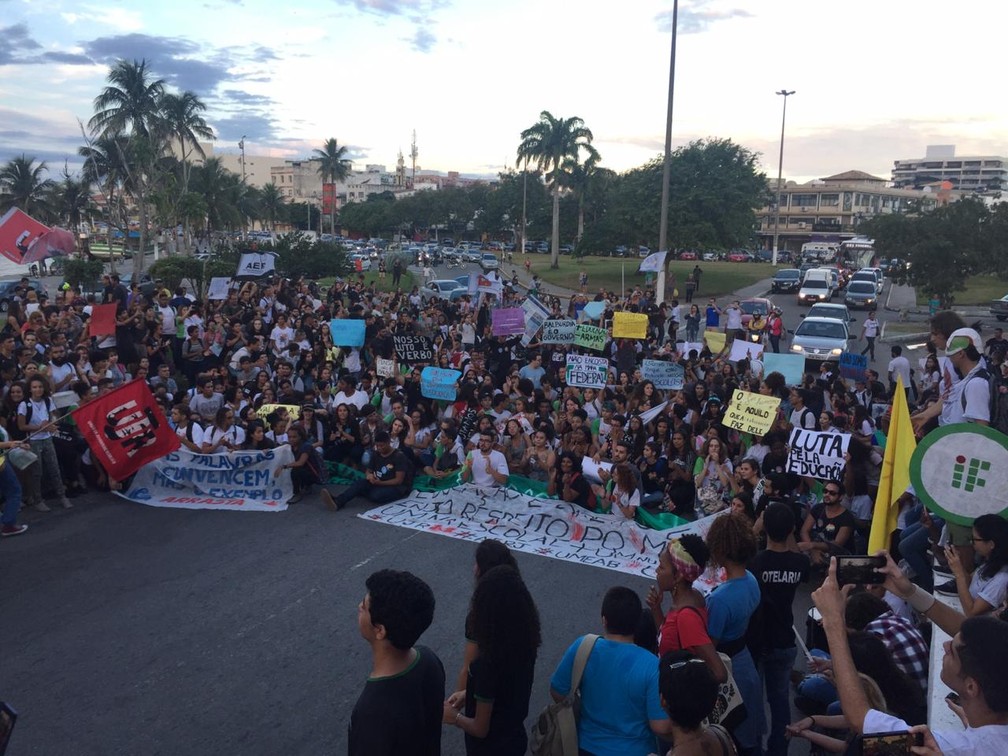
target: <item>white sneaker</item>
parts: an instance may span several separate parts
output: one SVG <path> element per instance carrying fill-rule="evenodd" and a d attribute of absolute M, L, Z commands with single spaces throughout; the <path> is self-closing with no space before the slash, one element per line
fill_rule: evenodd
<path fill-rule="evenodd" d="M 64 496 L 60 498 L 60 504 L 64 509 L 68 509 L 73 507 L 73 505 L 67 497 Z"/>

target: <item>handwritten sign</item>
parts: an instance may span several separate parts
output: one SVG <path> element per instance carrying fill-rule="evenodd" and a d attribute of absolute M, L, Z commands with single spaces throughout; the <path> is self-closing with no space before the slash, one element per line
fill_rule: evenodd
<path fill-rule="evenodd" d="M 703 338 L 712 354 L 716 355 L 725 350 L 726 342 L 726 334 L 722 332 L 708 330 L 703 333 Z"/>
<path fill-rule="evenodd" d="M 868 356 L 845 351 L 841 354 L 839 362 L 839 372 L 843 378 L 851 380 L 863 380 L 865 377 L 865 371 L 868 366 Z"/>
<path fill-rule="evenodd" d="M 764 375 L 774 372 L 778 372 L 782 374 L 787 385 L 792 386 L 800 385 L 804 374 L 804 367 L 805 359 L 803 355 L 791 354 L 781 354 L 768 352 L 763 355 L 764 369 Z"/>
<path fill-rule="evenodd" d="M 335 318 L 330 321 L 330 329 L 332 336 L 334 346 L 343 346 L 360 347 L 364 345 L 365 337 L 365 321 L 358 319 Z"/>
<path fill-rule="evenodd" d="M 608 332 L 606 329 L 581 323 L 576 326 L 575 333 L 574 344 L 580 346 L 597 351 L 603 351 L 608 340 Z"/>
<path fill-rule="evenodd" d="M 543 322 L 541 341 L 545 344 L 574 344 L 575 340 L 575 332 L 577 325 L 576 321 L 572 319 L 550 319 Z"/>
<path fill-rule="evenodd" d="M 421 395 L 427 398 L 454 401 L 457 396 L 457 382 L 461 377 L 460 371 L 427 366 L 421 373 Z"/>
<path fill-rule="evenodd" d="M 725 413 L 724 424 L 739 431 L 760 436 L 765 435 L 773 424 L 780 401 L 778 397 L 766 396 L 736 389 Z"/>
<path fill-rule="evenodd" d="M 604 388 L 607 382 L 609 365 L 605 358 L 582 355 L 568 354 L 566 366 L 566 382 L 568 386 L 587 388 Z"/>
<path fill-rule="evenodd" d="M 841 478 L 845 465 L 845 455 L 848 449 L 851 436 L 846 433 L 834 433 L 813 431 L 794 428 L 789 439 L 789 451 L 787 471 L 803 477 L 837 481 Z"/>
<path fill-rule="evenodd" d="M 394 349 L 398 358 L 408 364 L 413 364 L 434 361 L 434 350 L 430 337 L 407 334 L 394 334 L 393 339 Z"/>
<path fill-rule="evenodd" d="M 641 374 L 643 379 L 651 381 L 657 389 L 681 390 L 684 385 L 684 370 L 682 366 L 669 361 L 644 359 L 642 365 Z"/>
<path fill-rule="evenodd" d="M 231 279 L 227 277 L 213 277 L 210 281 L 207 296 L 208 300 L 224 300 L 228 298 L 230 283 Z"/>
<path fill-rule="evenodd" d="M 492 333 L 496 336 L 511 336 L 524 333 L 525 329 L 524 309 L 520 308 L 500 308 L 492 311 Z"/>
<path fill-rule="evenodd" d="M 679 352 L 685 357 L 689 358 L 690 353 L 694 351 L 696 352 L 698 357 L 702 353 L 704 346 L 703 342 L 683 342 Z"/>
<path fill-rule="evenodd" d="M 391 377 L 395 375 L 395 361 L 390 359 L 385 359 L 380 357 L 376 359 L 376 372 L 379 377 Z"/>
<path fill-rule="evenodd" d="M 522 302 L 521 306 L 524 316 L 524 332 L 521 340 L 522 346 L 527 346 L 537 334 L 542 326 L 549 316 L 549 311 L 538 299 L 530 295 Z"/>
<path fill-rule="evenodd" d="M 760 359 L 764 349 L 764 345 L 737 338 L 732 343 L 729 360 L 733 362 L 737 362 L 743 359 Z"/>
<path fill-rule="evenodd" d="M 643 339 L 647 338 L 648 318 L 646 314 L 626 312 L 616 312 L 614 315 L 612 333 L 613 338 Z"/>
<path fill-rule="evenodd" d="M 279 410 L 285 410 L 290 418 L 296 419 L 300 418 L 301 407 L 297 405 L 279 404 L 262 404 L 256 411 L 257 417 L 264 419 L 270 414 Z"/>

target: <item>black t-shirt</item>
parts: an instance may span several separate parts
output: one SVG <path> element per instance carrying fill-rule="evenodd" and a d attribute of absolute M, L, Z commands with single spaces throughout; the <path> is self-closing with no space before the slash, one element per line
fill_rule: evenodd
<path fill-rule="evenodd" d="M 853 515 L 848 509 L 844 508 L 841 513 L 834 517 L 828 517 L 824 504 L 818 504 L 810 510 L 814 521 L 812 532 L 813 540 L 833 542 L 842 527 L 849 527 L 856 530 L 856 521 Z"/>
<path fill-rule="evenodd" d="M 765 648 L 777 649 L 795 647 L 795 638 L 793 632 L 793 602 L 798 584 L 807 580 L 811 562 L 806 555 L 795 552 L 779 552 L 763 550 L 754 557 L 748 568 L 756 578 L 761 592 L 761 607 L 763 623 L 763 643 Z"/>
<path fill-rule="evenodd" d="M 569 485 L 570 489 L 575 493 L 574 503 L 580 506 L 594 511 L 594 503 L 592 500 L 592 492 L 589 484 L 582 474 L 575 473 Z M 563 495 L 563 482 L 562 475 L 558 475 L 558 485 L 561 489 L 559 493 Z"/>
<path fill-rule="evenodd" d="M 441 749 L 442 715 L 445 696 L 445 675 L 442 663 L 433 651 L 423 646 L 416 646 L 417 657 L 411 666 L 395 677 L 369 678 L 351 714 L 348 732 L 348 756 L 400 756 L 405 753 L 420 756 L 439 756 Z"/>
<path fill-rule="evenodd" d="M 528 714 L 528 705 L 534 678 L 536 657 L 534 653 L 526 659 L 510 661 L 504 669 L 498 669 L 486 657 L 478 657 L 470 664 L 466 691 L 465 716 L 475 717 L 477 701 L 494 702 L 488 732 L 484 739 L 475 738 L 467 734 L 465 738 L 467 756 L 507 756 L 526 753 L 527 743 L 524 721 Z"/>
<path fill-rule="evenodd" d="M 378 480 L 383 481 L 387 481 L 393 479 L 399 471 L 404 471 L 403 485 L 407 484 L 410 478 L 410 474 L 412 470 L 412 466 L 402 451 L 395 449 L 390 456 L 384 457 L 380 454 L 376 453 L 372 456 L 371 463 L 371 468 Z"/>

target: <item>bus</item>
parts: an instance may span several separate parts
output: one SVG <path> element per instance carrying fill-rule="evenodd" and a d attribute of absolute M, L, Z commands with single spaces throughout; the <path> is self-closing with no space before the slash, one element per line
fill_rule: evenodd
<path fill-rule="evenodd" d="M 840 247 L 841 258 L 854 270 L 872 266 L 875 257 L 874 248 L 874 240 L 863 236 L 857 236 L 841 242 Z"/>
<path fill-rule="evenodd" d="M 801 253 L 803 262 L 831 262 L 835 260 L 839 249 L 837 244 L 829 242 L 823 242 L 809 242 L 802 245 Z"/>

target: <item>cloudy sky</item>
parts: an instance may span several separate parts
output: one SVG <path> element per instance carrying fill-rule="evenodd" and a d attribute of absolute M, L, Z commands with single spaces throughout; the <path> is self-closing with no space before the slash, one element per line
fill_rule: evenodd
<path fill-rule="evenodd" d="M 244 134 L 248 153 L 303 157 L 329 136 L 351 147 L 355 160 L 393 166 L 399 149 L 408 154 L 412 130 L 416 130 L 422 168 L 492 174 L 513 163 L 520 131 L 537 120 L 540 110 L 585 119 L 606 166 L 622 171 L 660 154 L 664 139 L 672 0 L 296 0 L 286 3 L 269 0 L 0 0 L 0 162 L 24 152 L 46 160 L 57 172 L 82 142 L 78 121 L 86 123 L 111 61 L 142 58 L 173 87 L 193 90 L 205 100 L 220 152 L 234 151 Z M 856 168 L 888 177 L 893 159 L 921 157 L 927 144 L 957 144 L 957 154 L 1008 154 L 1008 103 L 1000 85 L 1005 69 L 999 6 L 989 1 L 867 0 L 828 3 L 799 0 L 682 0 L 680 5 L 673 143 L 704 137 L 727 137 L 761 154 L 766 172 L 776 175 L 782 99 L 774 90 L 789 89 L 784 175 L 804 180 Z"/>

